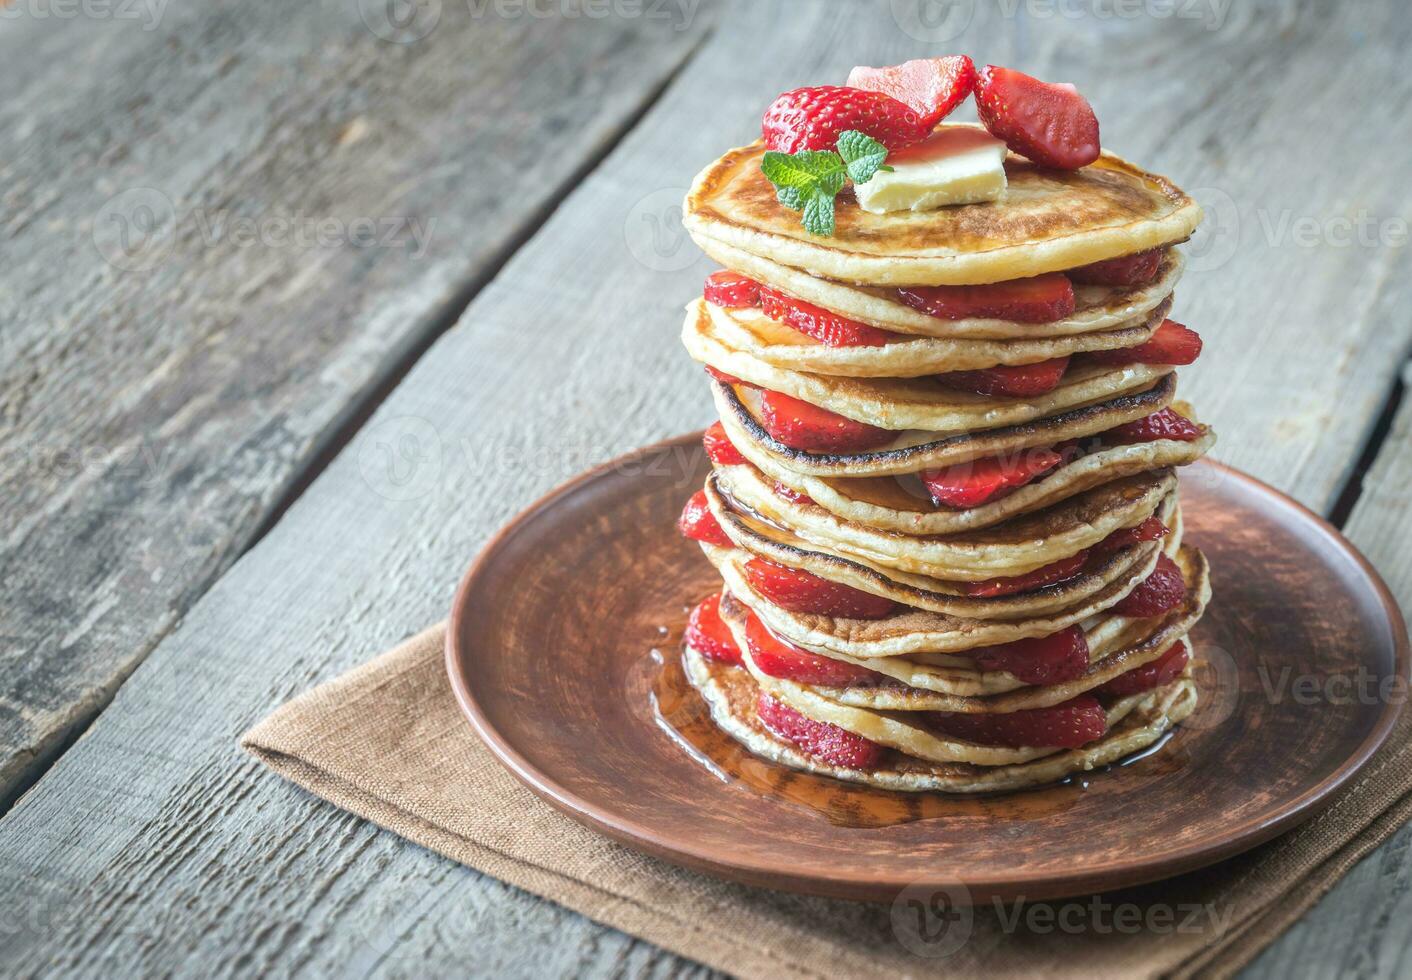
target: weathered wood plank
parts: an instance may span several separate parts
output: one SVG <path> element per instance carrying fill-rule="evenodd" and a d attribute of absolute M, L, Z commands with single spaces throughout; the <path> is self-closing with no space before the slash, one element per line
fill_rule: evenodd
<path fill-rule="evenodd" d="M 245 546 L 312 457 L 363 399 L 431 338 L 586 165 L 606 149 L 695 45 L 710 18 L 673 7 L 656 16 L 611 18 L 496 16 L 496 6 L 447 4 L 427 37 L 390 43 L 382 2 L 276 7 L 213 1 L 150 7 L 152 18 L 127 19 L 149 5 L 53 5 L 15 6 L 0 33 L 9 96 L 0 106 L 0 157 L 7 245 L 0 305 L 0 574 L 6 593 L 0 655 L 0 801 L 87 719 Z"/>
<path fill-rule="evenodd" d="M 1002 7 L 976 6 L 954 37 L 928 42 L 901 31 L 889 4 L 741 3 L 654 110 L 502 272 L 263 543 L 234 566 L 133 677 L 90 731 L 0 824 L 0 890 L 25 896 L 32 916 L 9 941 L 14 972 L 183 969 L 456 973 L 495 969 L 514 975 L 680 971 L 685 965 L 380 833 L 262 773 L 235 748 L 236 734 L 272 707 L 442 615 L 459 572 L 485 537 L 543 489 L 598 459 L 706 421 L 710 407 L 675 340 L 678 311 L 705 269 L 670 222 L 670 205 L 693 171 L 731 138 L 746 139 L 768 94 L 810 80 L 841 77 L 849 66 L 953 49 L 1077 82 L 1096 102 L 1114 148 L 1199 188 L 1204 181 L 1257 208 L 1270 184 L 1275 198 L 1325 203 L 1329 167 L 1391 149 L 1384 133 L 1344 110 L 1321 119 L 1327 153 L 1308 153 L 1305 108 L 1274 91 L 1308 77 L 1330 84 L 1329 104 L 1355 104 L 1369 90 L 1391 105 L 1406 96 L 1406 83 L 1388 70 L 1409 29 L 1389 8 L 1347 5 L 1337 11 L 1268 5 L 1233 7 L 1217 31 L 1182 19 L 1009 18 Z M 1369 377 L 1382 386 L 1392 373 L 1369 352 L 1407 325 L 1390 323 L 1377 335 L 1365 311 L 1386 300 L 1386 277 L 1368 281 L 1367 303 L 1348 303 L 1345 254 L 1331 247 L 1300 250 L 1298 275 L 1240 255 L 1190 279 L 1177 307 L 1212 343 L 1195 376 L 1198 405 L 1223 431 L 1223 456 L 1316 500 L 1358 451 L 1347 433 L 1368 426 L 1374 405 L 1360 401 Z M 1316 396 L 1330 399 L 1306 446 L 1275 437 Z M 1349 314 L 1346 334 L 1284 296 L 1302 296 Z M 1362 78 L 1328 62 L 1347 57 L 1355 30 L 1378 50 L 1362 52 Z M 1296 383 L 1254 385 L 1241 371 L 1251 361 Z M 1285 313 L 1289 344 L 1269 343 L 1271 303 Z M 1381 202 L 1397 175 L 1374 168 L 1366 194 Z M 1247 131 L 1261 134 L 1260 156 L 1242 157 Z M 1276 153 L 1286 168 L 1276 174 L 1264 162 Z M 1368 365 L 1368 378 L 1348 374 L 1352 363 Z M 1181 107 L 1168 119 L 1152 106 Z"/>

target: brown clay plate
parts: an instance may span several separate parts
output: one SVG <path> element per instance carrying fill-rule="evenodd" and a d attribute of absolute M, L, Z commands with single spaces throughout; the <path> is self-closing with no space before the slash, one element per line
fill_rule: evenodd
<path fill-rule="evenodd" d="M 688 606 L 720 585 L 697 546 L 678 537 L 673 524 L 686 497 L 700 486 L 707 465 L 694 433 L 639 451 L 577 478 L 527 509 L 490 543 L 468 572 L 455 597 L 446 653 L 450 680 L 470 723 L 502 762 L 541 797 L 575 819 L 635 848 L 701 871 L 755 885 L 854 899 L 891 900 L 906 887 L 965 885 L 971 900 L 1059 897 L 1129 886 L 1202 867 L 1254 846 L 1310 817 L 1366 762 L 1391 729 L 1401 698 L 1386 696 L 1386 684 L 1408 677 L 1407 633 L 1398 609 L 1375 570 L 1331 526 L 1283 494 L 1221 463 L 1203 462 L 1183 470 L 1183 506 L 1187 537 L 1206 551 L 1213 570 L 1214 601 L 1193 637 L 1207 662 L 1198 675 L 1203 704 L 1157 752 L 1047 788 L 974 798 L 885 793 L 787 770 L 752 756 L 716 732 L 679 670 L 678 645 Z"/>

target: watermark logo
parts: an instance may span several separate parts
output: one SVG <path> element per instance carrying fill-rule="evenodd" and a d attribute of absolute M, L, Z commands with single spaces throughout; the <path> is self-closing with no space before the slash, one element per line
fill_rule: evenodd
<path fill-rule="evenodd" d="M 950 956 L 962 948 L 970 939 L 974 928 L 974 913 L 970 891 L 962 882 L 915 882 L 902 889 L 892 903 L 890 917 L 893 934 L 901 946 L 913 955 L 927 959 L 938 959 Z"/>
<path fill-rule="evenodd" d="M 359 13 L 363 22 L 370 32 L 382 40 L 399 44 L 410 44 L 423 39 L 431 33 L 439 23 L 442 11 L 441 0 L 358 0 Z"/>
<path fill-rule="evenodd" d="M 668 272 L 684 270 L 701 259 L 700 253 L 691 245 L 688 234 L 682 222 L 685 188 L 663 188 L 652 192 L 637 201 L 627 214 L 624 225 L 624 239 L 629 252 L 638 263 L 653 271 Z"/>
<path fill-rule="evenodd" d="M 114 195 L 100 207 L 95 217 L 91 233 L 96 248 L 105 261 L 116 268 L 130 272 L 147 272 L 159 266 L 171 253 L 176 232 L 177 216 L 172 200 L 160 191 L 150 187 L 133 187 Z"/>
<path fill-rule="evenodd" d="M 437 429 L 429 420 L 415 416 L 399 416 L 384 420 L 371 428 L 359 447 L 357 462 L 364 481 L 375 493 L 391 501 L 403 502 L 422 498 L 437 485 L 443 470 L 443 443 Z"/>
<path fill-rule="evenodd" d="M 7 3 L 0 3 L 0 21 L 22 19 L 43 20 L 85 20 L 138 22 L 143 31 L 151 32 L 160 25 L 169 0 L 12 0 Z"/>
<path fill-rule="evenodd" d="M 890 9 L 893 20 L 904 34 L 916 40 L 931 43 L 950 41 L 960 36 L 971 24 L 975 14 L 976 0 L 891 0 Z"/>

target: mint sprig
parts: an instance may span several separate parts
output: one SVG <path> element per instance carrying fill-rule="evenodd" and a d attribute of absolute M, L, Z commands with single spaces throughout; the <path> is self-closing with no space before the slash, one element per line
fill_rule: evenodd
<path fill-rule="evenodd" d="M 801 212 L 802 226 L 813 235 L 831 236 L 835 229 L 834 200 L 848 178 L 856 184 L 867 183 L 879 169 L 892 170 L 884 165 L 888 151 L 882 144 L 860 131 L 849 130 L 842 132 L 836 142 L 837 150 L 802 150 L 791 154 L 768 150 L 761 160 L 761 171 L 775 188 L 777 198 L 784 207 Z"/>

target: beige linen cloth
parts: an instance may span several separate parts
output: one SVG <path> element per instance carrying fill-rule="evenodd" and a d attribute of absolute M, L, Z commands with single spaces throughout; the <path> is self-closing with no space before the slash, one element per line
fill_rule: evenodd
<path fill-rule="evenodd" d="M 1385 748 L 1328 810 L 1296 831 L 1214 868 L 1138 889 L 1070 901 L 959 910 L 902 900 L 891 907 L 811 898 L 725 883 L 635 852 L 579 825 L 542 802 L 505 770 L 474 735 L 454 700 L 443 667 L 443 624 L 279 708 L 245 735 L 241 744 L 276 772 L 323 798 L 443 855 L 689 958 L 741 977 L 951 975 L 1079 977 L 1230 974 L 1271 942 L 1357 861 L 1412 816 L 1412 729 L 1405 715 Z"/>

